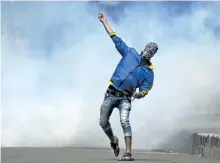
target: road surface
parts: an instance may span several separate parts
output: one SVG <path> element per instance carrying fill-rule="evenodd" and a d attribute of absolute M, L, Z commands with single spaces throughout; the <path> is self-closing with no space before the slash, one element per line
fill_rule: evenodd
<path fill-rule="evenodd" d="M 2 158 L 1 162 L 4 163 L 114 163 L 118 162 L 116 158 L 112 156 L 112 151 L 109 149 L 89 149 L 71 148 L 65 147 L 67 148 L 2 148 L 1 150 Z M 133 163 L 219 163 L 219 160 L 214 160 L 203 157 L 183 154 L 168 153 L 147 151 L 143 152 L 144 151 L 134 151 L 134 155 L 136 159 Z M 124 152 L 122 150 L 121 154 Z"/>

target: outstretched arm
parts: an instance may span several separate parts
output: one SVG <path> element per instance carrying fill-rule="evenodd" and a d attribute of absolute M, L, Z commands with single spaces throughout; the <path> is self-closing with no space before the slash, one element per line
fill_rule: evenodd
<path fill-rule="evenodd" d="M 120 37 L 116 36 L 115 32 L 113 32 L 113 31 L 109 25 L 103 13 L 99 13 L 98 19 L 99 17 L 99 19 L 102 23 L 105 29 L 108 34 L 112 39 L 118 52 L 123 56 L 125 56 L 127 53 L 129 49 L 129 48 L 126 44 Z"/>

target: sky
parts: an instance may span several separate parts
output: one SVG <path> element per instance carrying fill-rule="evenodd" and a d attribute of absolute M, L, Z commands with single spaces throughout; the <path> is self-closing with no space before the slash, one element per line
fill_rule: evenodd
<path fill-rule="evenodd" d="M 132 103 L 132 108 L 130 120 L 134 137 L 133 148 L 150 149 L 157 148 L 178 131 L 191 127 L 178 123 L 183 119 L 191 120 L 193 116 L 219 114 L 220 102 L 220 86 L 220 63 L 220 19 L 219 2 L 70 2 L 1 2 L 1 24 L 2 60 L 2 146 L 71 146 L 98 147 L 109 147 L 109 143 L 107 138 L 99 125 L 99 119 L 100 109 L 109 80 L 121 57 L 115 48 L 113 43 L 97 17 L 99 12 L 103 12 L 106 16 L 108 22 L 117 35 L 123 39 L 129 47 L 134 47 L 138 51 L 142 50 L 148 42 L 153 41 L 157 43 L 159 48 L 158 52 L 152 60 L 155 67 L 155 78 L 154 87 L 144 99 L 136 100 Z M 115 134 L 123 140 L 123 133 L 121 127 L 117 108 L 116 107 L 110 120 Z"/>

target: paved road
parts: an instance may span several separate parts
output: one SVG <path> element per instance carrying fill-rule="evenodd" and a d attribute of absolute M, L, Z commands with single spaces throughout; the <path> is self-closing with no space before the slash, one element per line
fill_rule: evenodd
<path fill-rule="evenodd" d="M 108 149 L 91 149 L 69 148 L 2 148 L 2 163 L 113 163 L 117 162 L 117 158 L 113 157 L 112 152 Z M 219 161 L 197 156 L 193 156 L 184 154 L 166 153 L 158 152 L 149 152 L 134 151 L 134 155 L 136 159 L 135 163 L 219 163 Z"/>

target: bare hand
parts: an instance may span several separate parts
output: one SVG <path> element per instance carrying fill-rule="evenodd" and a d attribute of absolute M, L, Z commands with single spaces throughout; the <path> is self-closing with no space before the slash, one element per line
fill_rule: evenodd
<path fill-rule="evenodd" d="M 103 13 L 99 13 L 98 17 L 101 22 L 103 23 L 107 20 L 106 19 Z"/>
<path fill-rule="evenodd" d="M 131 98 L 132 103 L 135 99 L 135 97 L 133 95 Z"/>
<path fill-rule="evenodd" d="M 134 101 L 136 98 L 134 93 L 131 98 L 131 101 Z"/>

